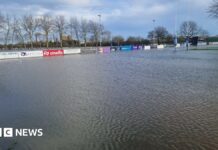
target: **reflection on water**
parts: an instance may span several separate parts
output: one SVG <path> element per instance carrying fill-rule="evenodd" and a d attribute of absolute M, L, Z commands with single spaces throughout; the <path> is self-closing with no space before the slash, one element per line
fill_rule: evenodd
<path fill-rule="evenodd" d="M 103 55 L 79 55 L 51 58 L 2 61 L 0 63 L 0 127 L 27 128 L 44 128 L 44 137 L 24 137 L 7 139 L 3 138 L 0 141 L 0 149 L 6 149 L 9 147 L 20 150 L 124 150 L 140 150 L 144 149 L 153 150 L 213 150 L 218 149 L 218 58 L 218 52 L 214 51 L 184 52 L 155 51 L 151 52 L 140 52 L 118 53 Z"/>

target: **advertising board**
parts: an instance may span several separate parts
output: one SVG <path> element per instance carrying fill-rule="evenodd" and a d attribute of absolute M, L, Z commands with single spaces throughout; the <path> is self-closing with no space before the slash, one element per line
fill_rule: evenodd
<path fill-rule="evenodd" d="M 151 48 L 151 46 L 144 46 L 144 50 L 150 50 Z"/>
<path fill-rule="evenodd" d="M 180 44 L 176 44 L 176 48 L 180 48 L 182 46 Z"/>
<path fill-rule="evenodd" d="M 157 48 L 160 49 L 164 49 L 164 45 L 158 45 Z"/>
<path fill-rule="evenodd" d="M 59 56 L 63 56 L 64 54 L 64 50 L 60 49 L 62 50 L 43 50 L 43 56 L 46 57 Z"/>
<path fill-rule="evenodd" d="M 139 45 L 138 48 L 140 50 L 144 49 L 143 48 L 143 46 Z"/>
<path fill-rule="evenodd" d="M 0 52 L 0 59 L 12 59 L 19 58 L 19 52 Z"/>
<path fill-rule="evenodd" d="M 76 54 L 80 54 L 81 53 L 81 49 L 80 48 L 77 48 L 73 49 L 64 49 L 64 55 Z"/>
<path fill-rule="evenodd" d="M 110 53 L 111 50 L 110 47 L 104 47 L 103 49 L 103 53 Z"/>
<path fill-rule="evenodd" d="M 98 51 L 101 53 L 103 53 L 103 48 L 101 46 Z"/>
<path fill-rule="evenodd" d="M 133 50 L 138 50 L 138 46 L 133 46 Z"/>
<path fill-rule="evenodd" d="M 121 46 L 121 51 L 131 51 L 132 50 L 132 46 Z"/>
<path fill-rule="evenodd" d="M 19 58 L 29 58 L 38 57 L 42 57 L 43 56 L 43 52 L 41 51 L 21 51 L 23 52 L 19 52 Z"/>

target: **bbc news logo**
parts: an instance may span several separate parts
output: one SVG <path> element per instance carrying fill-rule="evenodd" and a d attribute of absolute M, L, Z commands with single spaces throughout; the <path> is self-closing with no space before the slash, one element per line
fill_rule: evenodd
<path fill-rule="evenodd" d="M 42 137 L 43 135 L 43 129 L 21 129 L 5 128 L 0 128 L 0 138 L 5 137 L 5 138 L 16 137 Z"/>
<path fill-rule="evenodd" d="M 2 128 L 4 129 L 0 128 L 0 137 L 13 137 L 13 128 Z"/>

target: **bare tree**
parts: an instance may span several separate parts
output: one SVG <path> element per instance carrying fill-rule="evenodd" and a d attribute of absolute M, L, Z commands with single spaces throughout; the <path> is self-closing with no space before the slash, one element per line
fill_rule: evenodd
<path fill-rule="evenodd" d="M 157 40 L 158 44 L 163 44 L 164 43 L 166 38 L 169 34 L 169 33 L 165 27 L 163 27 L 159 26 L 161 27 L 156 27 L 155 30 Z"/>
<path fill-rule="evenodd" d="M 3 14 L 0 12 L 0 29 L 2 29 L 3 28 L 5 19 Z"/>
<path fill-rule="evenodd" d="M 22 26 L 27 35 L 28 35 L 31 46 L 32 49 L 33 47 L 33 40 L 34 34 L 36 30 L 39 25 L 39 20 L 35 18 L 31 15 L 24 15 L 22 18 Z"/>
<path fill-rule="evenodd" d="M 210 16 L 217 19 L 218 17 L 218 0 L 213 0 L 213 1 L 209 7 L 208 12 Z"/>
<path fill-rule="evenodd" d="M 14 26 L 15 28 L 14 22 L 15 24 L 14 19 L 15 21 L 15 15 L 12 21 L 11 28 L 12 28 L 11 31 L 12 29 L 11 41 L 12 45 L 12 49 L 13 49 L 14 41 L 15 33 Z"/>
<path fill-rule="evenodd" d="M 147 38 L 151 40 L 151 41 L 155 39 L 154 38 L 156 37 L 156 35 L 155 31 L 150 31 L 148 34 Z"/>
<path fill-rule="evenodd" d="M 175 44 L 175 38 L 172 34 L 168 34 L 165 40 L 166 43 L 169 44 Z"/>
<path fill-rule="evenodd" d="M 8 15 L 7 14 L 4 20 L 3 27 L 4 44 L 6 49 L 8 46 L 8 41 L 10 40 L 10 36 L 12 29 L 12 24 L 11 17 Z"/>
<path fill-rule="evenodd" d="M 35 36 L 35 41 L 36 45 L 41 47 L 41 43 L 40 41 L 40 45 L 38 45 L 40 39 L 39 38 L 43 35 L 39 32 L 37 32 L 33 35 Z"/>
<path fill-rule="evenodd" d="M 73 36 L 74 34 L 79 45 L 80 41 L 80 23 L 76 17 L 71 17 L 69 21 L 68 28 L 70 29 L 71 37 L 73 40 Z"/>
<path fill-rule="evenodd" d="M 143 42 L 143 38 L 139 36 L 140 37 L 129 36 L 126 41 L 128 44 L 141 44 Z"/>
<path fill-rule="evenodd" d="M 119 36 L 114 36 L 112 39 L 112 41 L 118 45 L 119 47 L 121 43 L 122 44 L 124 42 L 124 38 L 122 36 L 118 35 Z"/>
<path fill-rule="evenodd" d="M 102 42 L 107 43 L 107 42 L 111 42 L 111 32 L 109 31 L 103 31 L 102 34 Z"/>
<path fill-rule="evenodd" d="M 13 29 L 12 33 L 13 31 L 12 43 L 14 43 L 14 39 L 15 40 L 19 42 L 21 42 L 25 49 L 26 47 L 25 40 L 25 36 L 22 29 L 21 24 L 22 23 L 18 20 L 20 19 L 17 19 L 14 15 L 12 26 L 12 31 Z"/>
<path fill-rule="evenodd" d="M 98 46 L 99 36 L 100 38 L 99 28 L 99 24 L 93 21 L 89 21 L 89 24 L 90 32 L 92 35 L 91 34 L 91 39 L 96 45 L 97 46 Z"/>
<path fill-rule="evenodd" d="M 66 27 L 66 23 L 65 18 L 64 16 L 57 16 L 55 19 L 54 23 L 56 31 L 58 32 L 60 40 L 60 45 L 62 49 L 63 46 L 63 35 Z"/>
<path fill-rule="evenodd" d="M 50 32 L 52 31 L 53 27 L 53 20 L 51 16 L 47 15 L 43 15 L 41 19 L 40 20 L 40 25 L 46 37 L 46 45 L 47 49 L 49 46 L 48 41 L 49 43 L 48 37 Z"/>
<path fill-rule="evenodd" d="M 156 39 L 158 44 L 163 44 L 166 40 L 166 39 L 169 34 L 169 33 L 165 27 L 160 26 L 158 27 L 157 27 L 152 31 L 149 32 L 147 37 L 152 41 L 153 39 L 153 43 L 155 43 Z"/>
<path fill-rule="evenodd" d="M 169 34 L 169 33 L 165 27 L 159 26 L 160 27 L 156 27 L 154 30 L 149 32 L 148 35 L 148 37 L 151 41 L 152 39 L 155 44 L 155 39 L 157 39 L 157 43 L 159 44 L 163 44 L 166 40 L 166 39 Z"/>
<path fill-rule="evenodd" d="M 190 38 L 197 35 L 199 30 L 197 23 L 196 23 L 193 21 L 186 21 L 182 23 L 180 27 L 180 31 L 181 35 L 187 38 Z"/>
<path fill-rule="evenodd" d="M 86 48 L 87 42 L 87 41 L 89 30 L 89 25 L 87 20 L 83 19 L 81 21 L 80 32 L 81 30 L 81 37 L 84 42 Z"/>
<path fill-rule="evenodd" d="M 4 16 L 5 17 L 0 11 L 0 40 L 3 41 L 4 41 L 4 37 L 3 32 L 4 34 L 3 30 L 4 31 L 3 27 L 4 27 L 5 20 Z"/>
<path fill-rule="evenodd" d="M 209 32 L 206 30 L 202 28 L 199 28 L 198 31 L 198 35 L 203 38 L 207 38 L 209 36 Z"/>

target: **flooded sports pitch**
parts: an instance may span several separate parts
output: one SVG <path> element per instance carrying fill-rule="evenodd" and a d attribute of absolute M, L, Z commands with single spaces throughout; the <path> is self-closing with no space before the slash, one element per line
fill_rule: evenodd
<path fill-rule="evenodd" d="M 77 55 L 60 57 L 0 61 L 0 128 L 10 127 L 15 129 L 43 129 L 43 137 L 22 137 L 0 138 L 0 150 L 10 149 L 21 150 L 214 150 L 218 149 L 218 51 L 179 51 L 175 52 L 166 50 L 167 51 L 151 51 L 125 52 L 106 54 Z"/>

